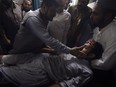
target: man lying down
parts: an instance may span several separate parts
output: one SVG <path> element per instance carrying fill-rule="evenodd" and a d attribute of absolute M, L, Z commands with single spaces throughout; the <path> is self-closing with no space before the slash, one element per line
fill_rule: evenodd
<path fill-rule="evenodd" d="M 79 87 L 84 84 L 88 81 L 89 81 L 92 75 L 92 72 L 88 63 L 85 59 L 87 59 L 87 57 L 84 59 L 78 58 L 70 54 L 50 55 L 52 54 L 44 53 L 39 54 L 33 53 L 27 53 L 23 54 L 13 55 L 8 55 L 3 57 L 5 60 L 5 57 L 14 57 L 14 60 L 17 59 L 17 62 L 15 61 L 16 64 L 11 66 L 2 66 L 0 69 L 0 74 L 6 81 L 15 85 L 19 87 L 40 87 Z M 85 52 L 85 48 L 86 48 L 86 52 L 87 54 L 92 53 L 92 50 L 96 56 L 97 54 L 97 56 L 101 54 L 100 49 L 102 49 L 101 45 L 97 44 L 96 44 L 90 40 L 89 42 L 87 40 L 86 46 L 81 50 L 80 50 L 82 53 Z M 92 43 L 91 45 L 90 43 L 91 41 Z M 22 60 L 20 59 L 21 57 L 22 59 Z M 2 82 L 1 80 L 0 83 Z M 88 53 L 87 51 L 88 49 Z M 95 49 L 96 48 L 98 49 Z M 50 85 L 51 84 L 53 85 Z M 49 85 L 51 86 L 48 86 Z"/>
<path fill-rule="evenodd" d="M 46 53 L 38 54 L 28 53 L 26 54 L 18 54 L 18 57 L 24 59 L 23 61 L 16 65 L 8 66 L 3 66 L 0 68 L 0 72 L 2 76 L 6 81 L 15 85 L 19 87 L 36 87 L 34 86 L 41 87 L 79 87 L 83 84 L 84 84 L 90 79 L 92 75 L 92 71 L 91 71 L 86 63 L 81 60 L 80 60 L 74 56 L 70 54 L 62 54 L 58 56 L 54 55 L 50 55 Z M 53 84 L 52 86 L 48 86 L 49 84 Z M 16 57 L 17 57 L 17 55 L 13 56 Z M 27 58 L 28 60 L 25 59 Z M 2 82 L 1 80 L 0 83 Z M 31 58 L 28 58 L 29 57 Z M 23 63 L 24 62 L 26 63 Z"/>

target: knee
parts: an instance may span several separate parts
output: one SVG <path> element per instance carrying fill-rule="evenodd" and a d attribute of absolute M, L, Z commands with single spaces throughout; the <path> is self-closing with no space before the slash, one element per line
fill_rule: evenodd
<path fill-rule="evenodd" d="M 2 63 L 6 65 L 15 65 L 17 61 L 16 58 L 15 58 L 11 55 L 4 55 L 1 60 Z"/>

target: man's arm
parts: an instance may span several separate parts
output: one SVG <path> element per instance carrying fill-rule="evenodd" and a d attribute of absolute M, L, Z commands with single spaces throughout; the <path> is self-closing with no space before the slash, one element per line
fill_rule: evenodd
<path fill-rule="evenodd" d="M 73 48 L 70 48 L 60 42 L 51 36 L 50 35 L 46 29 L 47 28 L 42 25 L 41 26 L 41 22 L 40 24 L 38 20 L 36 17 L 31 17 L 29 18 L 28 18 L 25 24 L 26 27 L 31 30 L 33 34 L 34 34 L 40 39 L 48 46 L 49 46 L 54 49 L 59 53 L 68 53 L 66 54 L 70 53 L 76 56 L 77 56 L 78 52 L 79 54 L 79 49 L 81 49 L 77 47 Z"/>

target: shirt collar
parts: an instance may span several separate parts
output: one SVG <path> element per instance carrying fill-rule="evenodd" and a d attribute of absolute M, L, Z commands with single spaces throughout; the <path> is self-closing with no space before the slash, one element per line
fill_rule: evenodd
<path fill-rule="evenodd" d="M 41 12 L 41 9 L 40 11 L 39 9 L 40 13 L 39 15 L 45 25 L 47 26 L 49 21 L 48 20 L 46 16 Z"/>

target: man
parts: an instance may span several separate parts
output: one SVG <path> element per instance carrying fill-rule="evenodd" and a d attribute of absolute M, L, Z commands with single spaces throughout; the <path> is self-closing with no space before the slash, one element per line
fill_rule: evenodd
<path fill-rule="evenodd" d="M 22 15 L 22 19 L 26 13 L 31 10 L 32 6 L 32 0 L 23 0 L 22 7 L 21 5 Z"/>
<path fill-rule="evenodd" d="M 43 0 L 41 7 L 41 8 L 33 12 L 31 10 L 28 14 L 27 12 L 26 16 L 25 16 L 15 40 L 14 44 L 14 48 L 11 50 L 9 55 L 7 55 L 3 56 L 2 60 L 3 64 L 12 65 L 12 66 L 1 67 L 0 70 L 1 75 L 8 81 L 12 83 L 18 85 L 16 86 L 31 87 L 39 86 L 46 87 L 42 85 L 48 85 L 49 83 L 53 83 L 52 87 L 60 87 L 58 86 L 65 87 L 70 87 L 75 86 L 73 87 L 79 86 L 83 84 L 90 79 L 90 78 L 92 74 L 91 70 L 85 64 L 81 64 L 78 60 L 78 59 L 73 56 L 69 54 L 68 56 L 68 53 L 69 53 L 77 55 L 77 54 L 81 52 L 78 51 L 84 47 L 78 48 L 79 47 L 74 48 L 70 48 L 64 45 L 49 35 L 49 34 L 46 29 L 47 25 L 49 20 L 52 20 L 56 13 L 56 9 L 58 5 L 56 1 L 54 0 Z M 65 53 L 67 54 L 66 56 L 61 54 L 61 55 L 50 56 L 47 54 L 41 54 L 34 51 L 40 50 L 44 47 L 46 47 L 44 45 L 50 46 L 56 50 L 60 53 Z"/>
<path fill-rule="evenodd" d="M 94 80 L 93 80 L 95 84 L 97 81 L 97 87 L 99 86 L 100 87 L 115 87 L 116 85 L 115 83 L 116 79 L 115 81 L 114 79 L 114 83 L 109 85 L 110 81 L 113 81 L 112 79 L 114 78 L 113 73 L 110 71 L 115 71 L 116 57 L 116 33 L 115 35 L 116 31 L 116 21 L 115 23 L 114 19 L 116 15 L 116 0 L 99 0 L 97 1 L 92 13 L 91 18 L 92 23 L 94 27 L 97 27 L 94 29 L 94 33 L 93 38 L 94 40 L 102 45 L 104 51 L 103 51 L 102 55 L 103 56 L 98 59 L 95 59 L 91 61 L 91 63 L 94 73 Z"/>
<path fill-rule="evenodd" d="M 87 6 L 89 2 L 89 0 L 78 0 L 78 1 L 77 5 L 69 7 L 68 11 L 71 15 L 71 24 L 68 32 L 67 39 L 67 45 L 70 47 L 76 46 L 80 46 L 84 44 L 86 41 L 92 37 L 92 33 L 90 25 L 90 16 L 92 9 Z"/>
<path fill-rule="evenodd" d="M 71 17 L 70 13 L 65 10 L 64 8 L 66 4 L 66 2 L 69 0 L 59 0 L 60 7 L 57 9 L 57 13 L 55 17 L 54 16 L 53 21 L 51 21 L 48 25 L 48 31 L 50 34 L 52 36 L 57 39 L 61 42 L 65 44 L 66 44 L 67 40 L 67 35 L 70 25 L 70 21 Z"/>
<path fill-rule="evenodd" d="M 93 22 L 94 27 L 98 27 L 94 29 L 94 33 L 93 37 L 95 41 L 99 42 L 103 47 L 104 51 L 102 56 L 103 57 L 97 60 L 93 60 L 92 62 L 92 66 L 97 69 L 105 70 L 109 70 L 112 69 L 113 65 L 115 62 L 116 61 L 115 58 L 116 55 L 115 54 L 116 49 L 114 48 L 116 48 L 115 43 L 116 45 L 115 40 L 116 40 L 115 37 L 115 26 L 116 28 L 115 21 L 113 20 L 115 17 L 116 7 L 114 6 L 115 0 L 107 1 L 109 0 L 99 0 L 96 5 L 91 16 L 92 24 Z M 110 3 L 112 3 L 110 7 L 108 4 Z M 112 7 L 113 6 L 115 7 Z"/>

